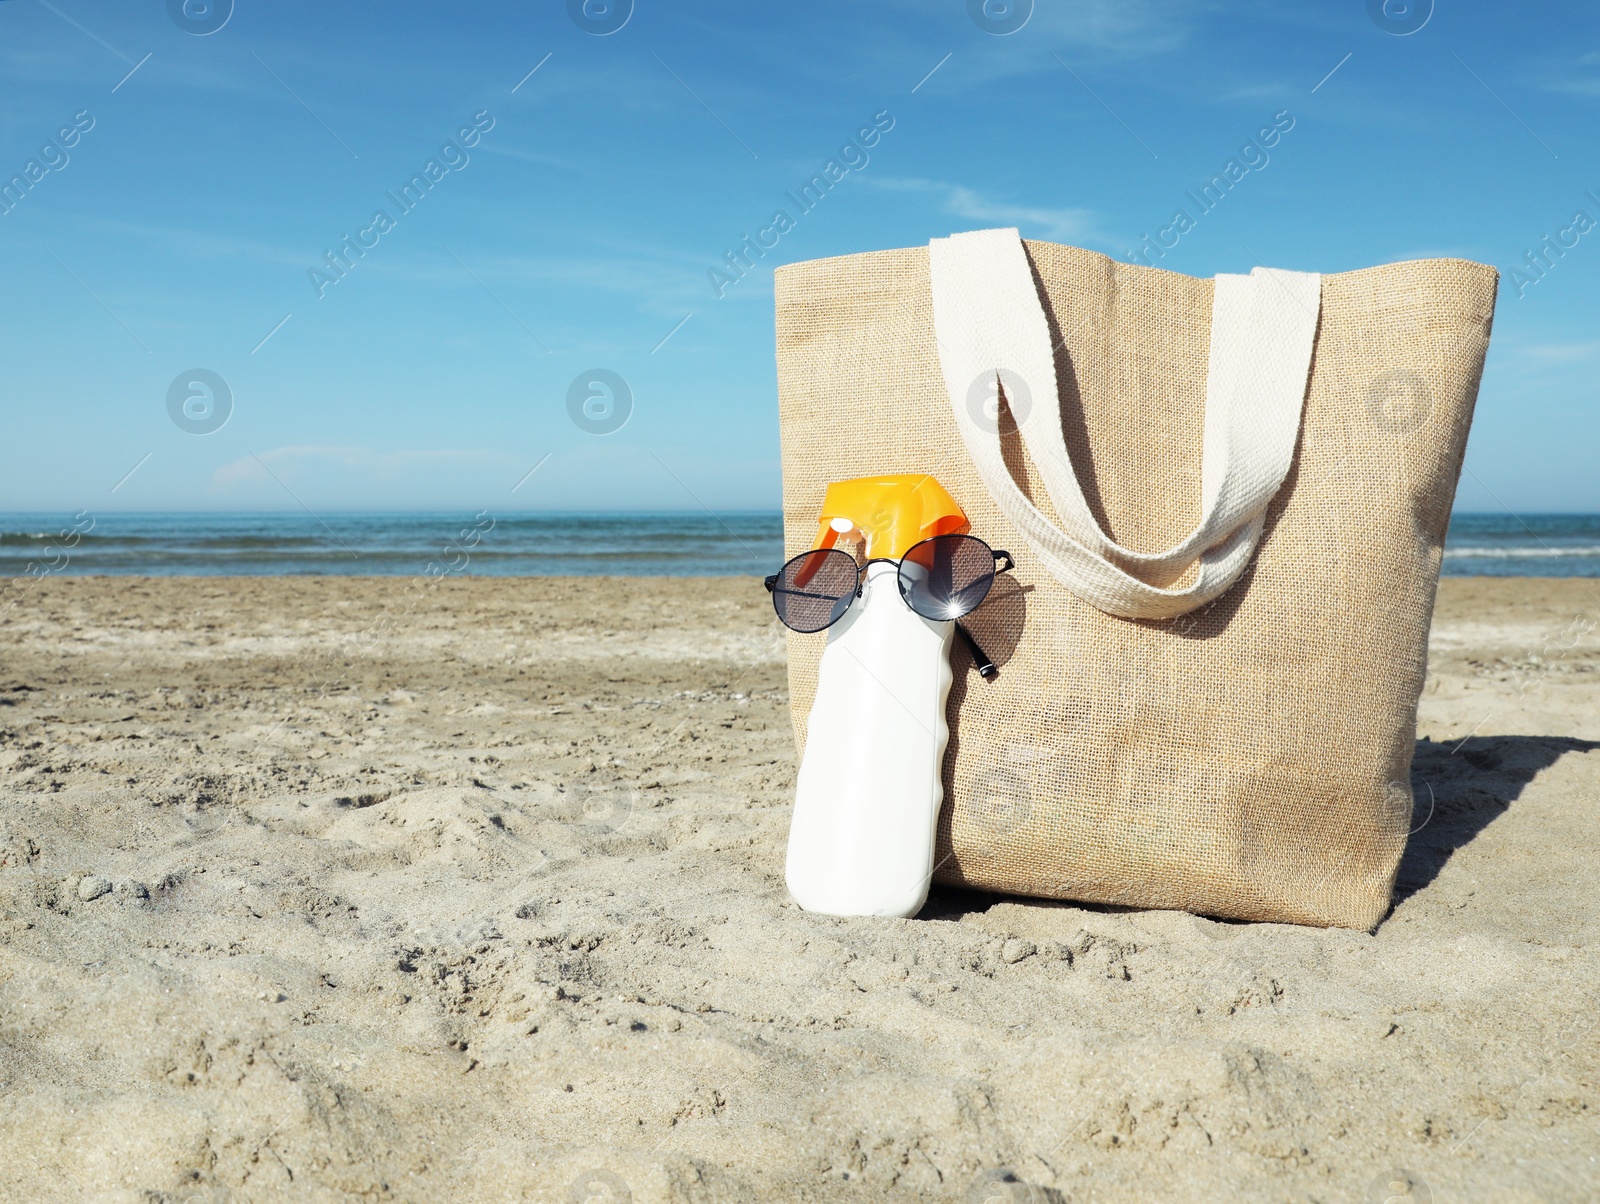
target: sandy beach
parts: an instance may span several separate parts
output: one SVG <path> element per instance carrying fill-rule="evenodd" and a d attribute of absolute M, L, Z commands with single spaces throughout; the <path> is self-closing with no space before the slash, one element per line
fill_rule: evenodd
<path fill-rule="evenodd" d="M 456 579 L 422 590 L 379 578 L 60 578 L 34 584 L 0 620 L 0 1190 L 6 1200 L 975 1200 L 1565 1201 L 1600 1198 L 1600 908 L 1600 581 L 1450 578 L 1441 583 L 1413 777 L 1419 801 L 1393 912 L 1375 933 L 1222 923 L 1171 912 L 1117 911 L 938 889 L 918 920 L 839 920 L 800 913 L 786 898 L 781 869 L 795 766 L 780 633 L 760 583 L 745 579 Z"/>

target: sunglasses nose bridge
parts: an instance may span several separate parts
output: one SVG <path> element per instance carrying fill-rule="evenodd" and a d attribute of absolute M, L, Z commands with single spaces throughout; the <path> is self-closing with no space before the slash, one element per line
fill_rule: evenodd
<path fill-rule="evenodd" d="M 791 559 L 780 573 L 765 579 L 779 620 L 796 632 L 813 633 L 832 626 L 845 616 L 856 599 L 863 598 L 871 567 L 878 563 L 892 567 L 903 604 L 920 616 L 935 621 L 955 620 L 973 611 L 987 597 L 996 575 L 1013 567 L 1009 553 L 993 550 L 979 538 L 959 533 L 931 537 L 913 546 L 901 560 L 877 556 L 860 563 L 842 549 L 814 549 Z M 978 558 L 986 571 L 970 571 L 962 577 L 961 560 Z M 938 591 L 928 582 L 941 575 L 947 579 Z M 853 572 L 853 587 L 844 584 Z"/>

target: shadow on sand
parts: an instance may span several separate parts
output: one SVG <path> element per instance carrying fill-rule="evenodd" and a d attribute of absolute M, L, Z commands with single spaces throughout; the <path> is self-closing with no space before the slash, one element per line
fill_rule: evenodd
<path fill-rule="evenodd" d="M 1560 736 L 1485 736 L 1454 742 L 1417 741 L 1411 775 L 1414 798 L 1413 829 L 1400 865 L 1394 895 L 1395 906 L 1431 884 L 1456 851 L 1471 842 L 1489 823 L 1509 809 L 1533 778 L 1568 752 L 1584 753 L 1600 747 L 1600 742 Z"/>
<path fill-rule="evenodd" d="M 1454 742 L 1416 741 L 1411 777 L 1414 795 L 1413 829 L 1400 864 L 1393 899 L 1395 906 L 1430 885 L 1457 851 L 1475 839 L 1492 821 L 1507 811 L 1533 779 L 1567 753 L 1585 753 L 1600 748 L 1600 741 L 1557 736 L 1485 736 Z M 1009 896 L 935 884 L 920 919 L 958 920 L 964 915 L 982 912 Z M 1139 909 L 1080 903 L 1073 905 L 1112 913 Z"/>

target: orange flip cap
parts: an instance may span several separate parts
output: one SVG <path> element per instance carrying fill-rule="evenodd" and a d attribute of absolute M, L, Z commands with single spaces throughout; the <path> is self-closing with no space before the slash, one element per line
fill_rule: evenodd
<path fill-rule="evenodd" d="M 846 519 L 867 536 L 866 556 L 899 559 L 917 542 L 938 535 L 967 533 L 971 524 L 953 498 L 932 476 L 925 474 L 898 474 L 860 478 L 832 483 L 826 489 L 821 515 L 816 549 L 833 547 L 841 534 L 832 527 L 834 519 Z"/>

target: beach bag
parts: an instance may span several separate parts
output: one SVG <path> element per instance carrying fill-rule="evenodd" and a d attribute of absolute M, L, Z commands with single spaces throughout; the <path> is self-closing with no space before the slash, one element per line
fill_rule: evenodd
<path fill-rule="evenodd" d="M 998 230 L 938 239 L 930 246 L 799 263 L 777 270 L 775 288 L 786 554 L 810 547 L 828 482 L 886 472 L 931 474 L 967 512 L 973 532 L 1018 562 L 966 622 L 1001 672 L 985 682 L 956 654 L 934 875 L 941 884 L 1100 904 L 1179 909 L 1212 916 L 1370 929 L 1385 916 L 1411 822 L 1410 763 L 1442 548 L 1490 332 L 1498 273 L 1471 261 L 1427 259 L 1326 276 L 1260 269 L 1211 281 L 1128 263 Z M 822 640 L 789 633 L 789 684 L 798 746 L 803 750 Z"/>

